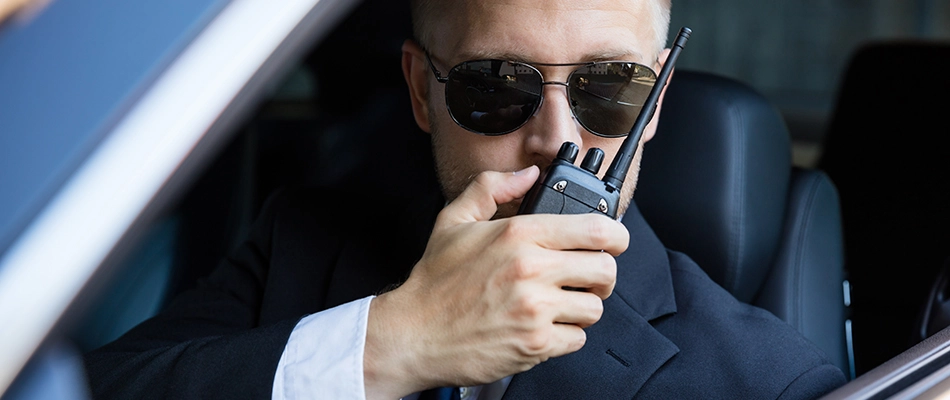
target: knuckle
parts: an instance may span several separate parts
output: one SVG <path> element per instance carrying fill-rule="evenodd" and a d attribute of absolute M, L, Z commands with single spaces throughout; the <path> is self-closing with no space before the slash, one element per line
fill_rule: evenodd
<path fill-rule="evenodd" d="M 541 274 L 541 269 L 537 262 L 535 262 L 530 258 L 523 255 L 513 257 L 509 267 L 509 276 L 512 280 L 519 281 L 531 280 L 537 277 Z"/>
<path fill-rule="evenodd" d="M 590 218 L 587 227 L 587 231 L 592 249 L 605 249 L 610 243 L 610 230 L 601 217 Z"/>
<path fill-rule="evenodd" d="M 526 294 L 519 297 L 514 310 L 517 316 L 530 321 L 538 320 L 544 313 L 544 305 L 537 295 Z"/>
<path fill-rule="evenodd" d="M 593 298 L 591 303 L 590 310 L 590 314 L 593 319 L 591 323 L 597 322 L 602 317 L 604 310 L 603 301 L 598 298 Z"/>
<path fill-rule="evenodd" d="M 602 272 L 604 275 L 605 279 L 608 283 L 612 284 L 616 281 L 617 271 L 617 266 L 616 259 L 608 254 L 602 253 L 601 257 L 603 261 L 601 267 Z"/>
<path fill-rule="evenodd" d="M 603 304 L 599 297 L 592 295 L 588 297 L 583 306 L 583 316 L 578 325 L 583 328 L 585 328 L 594 324 L 599 321 L 603 314 Z"/>
<path fill-rule="evenodd" d="M 520 240 L 531 236 L 531 232 L 532 224 L 525 222 L 523 218 L 510 218 L 507 219 L 501 234 L 501 238 L 504 240 Z"/>
<path fill-rule="evenodd" d="M 540 355 L 546 353 L 550 347 L 552 339 L 549 329 L 534 329 L 526 334 L 522 343 L 522 349 L 524 354 L 530 356 Z"/>
<path fill-rule="evenodd" d="M 618 250 L 622 252 L 627 250 L 630 240 L 630 234 L 628 230 L 622 225 L 621 224 L 622 229 L 619 230 L 622 237 L 620 244 L 620 246 Z"/>
<path fill-rule="evenodd" d="M 579 333 L 576 339 L 572 341 L 570 351 L 572 352 L 577 351 L 584 347 L 586 343 L 587 338 L 586 331 L 578 329 Z"/>
<path fill-rule="evenodd" d="M 493 186 L 494 179 L 494 175 L 487 171 L 482 171 L 476 175 L 471 184 L 485 188 L 489 188 Z"/>
<path fill-rule="evenodd" d="M 599 254 L 601 261 L 599 264 L 596 273 L 597 274 L 596 283 L 593 288 L 592 292 L 598 295 L 601 299 L 605 299 L 610 296 L 615 286 L 617 277 L 617 266 L 616 261 L 613 257 L 606 253 Z"/>

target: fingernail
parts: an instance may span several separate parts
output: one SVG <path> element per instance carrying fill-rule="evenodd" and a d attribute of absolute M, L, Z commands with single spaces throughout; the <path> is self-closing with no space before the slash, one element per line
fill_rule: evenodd
<path fill-rule="evenodd" d="M 532 165 L 521 170 L 513 172 L 513 175 L 517 176 L 525 173 L 533 167 Z"/>

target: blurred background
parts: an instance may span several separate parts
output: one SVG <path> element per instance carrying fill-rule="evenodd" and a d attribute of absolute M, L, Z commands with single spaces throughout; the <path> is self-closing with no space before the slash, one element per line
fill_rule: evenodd
<path fill-rule="evenodd" d="M 680 26 L 688 26 L 695 31 L 688 48 L 678 62 L 678 67 L 708 71 L 735 78 L 750 85 L 768 97 L 781 111 L 786 120 L 794 142 L 794 161 L 799 165 L 814 166 L 820 154 L 822 140 L 828 124 L 847 63 L 857 49 L 868 42 L 886 40 L 950 40 L 950 0 L 806 0 L 784 1 L 736 0 L 673 0 L 670 33 L 671 40 Z M 891 64 L 880 66 L 883 74 L 912 74 L 915 67 L 895 58 Z M 883 109 L 888 99 L 881 99 Z"/>
<path fill-rule="evenodd" d="M 808 0 L 786 1 L 733 0 L 672 0 L 671 40 L 680 26 L 689 26 L 694 32 L 676 67 L 711 72 L 736 79 L 763 93 L 784 116 L 791 138 L 794 165 L 818 169 L 830 175 L 840 195 L 845 245 L 846 295 L 851 304 L 856 371 L 859 376 L 928 336 L 950 321 L 950 287 L 946 284 L 950 260 L 950 152 L 945 145 L 950 131 L 944 112 L 950 105 L 946 92 L 950 89 L 950 0 Z"/>

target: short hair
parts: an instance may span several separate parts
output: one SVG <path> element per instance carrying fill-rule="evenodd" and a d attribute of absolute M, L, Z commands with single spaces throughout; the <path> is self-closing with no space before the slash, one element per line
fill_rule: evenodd
<path fill-rule="evenodd" d="M 439 12 L 437 5 L 445 0 L 411 0 L 411 16 L 414 39 L 424 48 L 426 48 L 433 42 L 431 25 L 426 22 Z"/>
<path fill-rule="evenodd" d="M 424 48 L 428 48 L 434 41 L 432 25 L 427 22 L 446 10 L 443 9 L 448 0 L 411 0 L 411 10 L 413 33 L 417 42 Z M 657 54 L 666 46 L 670 20 L 671 0 L 637 0 L 647 2 L 646 6 L 651 13 L 654 23 L 654 49 Z"/>
<path fill-rule="evenodd" d="M 648 0 L 651 13 L 653 15 L 654 25 L 654 30 L 655 50 L 658 55 L 660 51 L 666 47 L 668 38 L 671 13 L 671 0 Z"/>

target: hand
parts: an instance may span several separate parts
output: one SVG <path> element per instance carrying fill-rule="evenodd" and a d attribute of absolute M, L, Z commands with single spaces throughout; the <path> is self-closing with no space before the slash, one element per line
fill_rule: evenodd
<path fill-rule="evenodd" d="M 454 201 L 439 214 L 425 253 L 403 285 L 374 299 L 370 308 L 364 359 L 364 381 L 367 398 L 395 398 L 431 387 L 485 384 L 528 369 L 548 359 L 579 350 L 587 340 L 583 329 L 599 320 L 603 311 L 603 301 L 613 292 L 616 276 L 615 256 L 625 251 L 630 236 L 620 222 L 598 215 L 523 215 L 492 221 L 498 205 L 523 197 L 538 176 L 538 168 L 531 167 L 517 173 L 484 172 Z"/>

